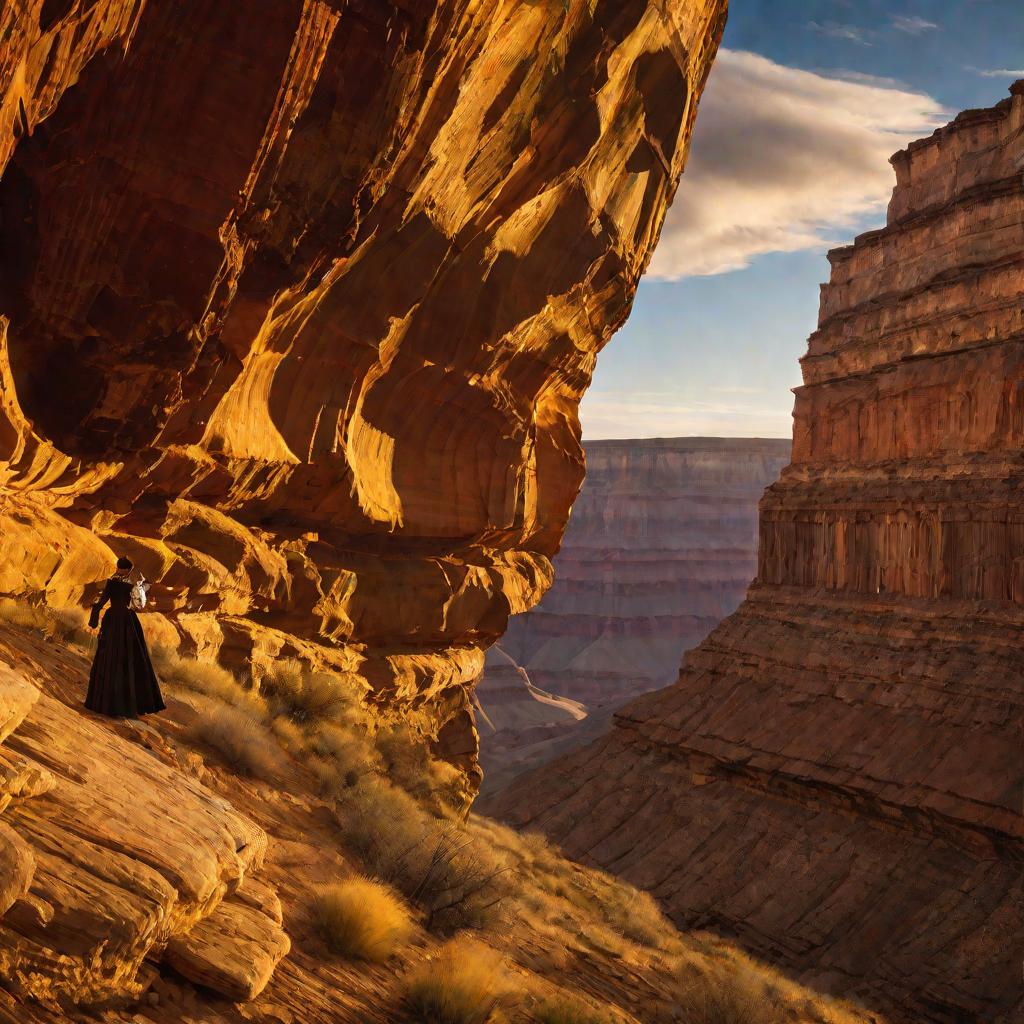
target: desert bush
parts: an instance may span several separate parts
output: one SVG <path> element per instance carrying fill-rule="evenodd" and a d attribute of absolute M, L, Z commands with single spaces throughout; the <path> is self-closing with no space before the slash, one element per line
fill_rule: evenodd
<path fill-rule="evenodd" d="M 48 609 L 48 622 L 46 628 L 47 632 L 54 638 L 65 643 L 72 643 L 85 646 L 90 643 L 92 636 L 88 628 L 88 617 L 84 609 L 74 606 L 69 607 Z"/>
<path fill-rule="evenodd" d="M 357 701 L 357 696 L 344 678 L 327 672 L 311 672 L 295 659 L 285 659 L 275 663 L 262 680 L 261 689 L 276 714 L 285 715 L 297 723 L 306 724 L 346 720 Z"/>
<path fill-rule="evenodd" d="M 34 604 L 24 600 L 2 599 L 0 603 L 0 619 L 12 625 L 42 633 L 49 638 L 64 643 L 73 643 L 85 646 L 91 641 L 91 635 L 87 627 L 88 616 L 83 609 L 73 606 L 58 608 L 51 607 L 44 604 Z"/>
<path fill-rule="evenodd" d="M 269 717 L 268 728 L 280 745 L 286 750 L 297 755 L 303 754 L 306 750 L 308 741 L 305 732 L 297 725 L 289 719 L 278 717 Z"/>
<path fill-rule="evenodd" d="M 503 967 L 500 955 L 481 943 L 461 937 L 446 944 L 433 959 L 426 962 L 413 972 L 408 984 L 407 999 L 418 1021 L 428 1024 L 484 1024 L 501 1003 L 507 1000 L 511 992 L 510 980 Z"/>
<path fill-rule="evenodd" d="M 432 756 L 427 741 L 405 725 L 397 724 L 378 732 L 373 741 L 383 767 L 389 778 L 438 815 L 449 816 L 454 812 L 461 812 L 471 799 L 464 774 L 452 765 Z"/>
<path fill-rule="evenodd" d="M 334 789 L 353 786 L 362 778 L 381 768 L 376 751 L 361 729 L 329 722 L 321 725 L 316 729 L 311 742 L 311 750 L 330 764 L 335 782 Z"/>
<path fill-rule="evenodd" d="M 729 972 L 705 972 L 690 964 L 684 964 L 677 975 L 674 1019 L 681 1024 L 785 1024 L 788 1018 L 785 1009 L 775 997 L 764 979 L 742 965 Z"/>
<path fill-rule="evenodd" d="M 45 608 L 40 605 L 34 605 L 27 602 L 5 598 L 0 600 L 0 619 L 11 625 L 34 630 L 45 631 L 48 624 L 48 620 Z"/>
<path fill-rule="evenodd" d="M 284 760 L 279 748 L 261 722 L 242 709 L 225 705 L 218 705 L 192 725 L 189 732 L 193 738 L 215 749 L 234 771 L 270 781 L 278 779 L 284 768 Z"/>
<path fill-rule="evenodd" d="M 152 656 L 155 670 L 162 683 L 203 695 L 221 704 L 233 708 L 259 723 L 267 720 L 267 708 L 262 698 L 252 690 L 245 688 L 233 674 L 213 660 L 202 660 L 185 656 L 163 645 L 153 645 Z"/>
<path fill-rule="evenodd" d="M 392 780 L 414 796 L 420 797 L 429 796 L 428 777 L 431 759 L 424 739 L 416 737 L 410 729 L 403 725 L 393 725 L 374 736 L 374 743 L 387 773 Z"/>
<path fill-rule="evenodd" d="M 369 779 L 354 786 L 340 796 L 335 811 L 348 843 L 355 848 L 370 872 L 391 884 L 424 910 L 427 928 L 446 931 L 464 927 L 483 928 L 495 920 L 510 892 L 511 882 L 508 862 L 462 826 L 430 815 L 407 793 L 381 779 Z"/>
<path fill-rule="evenodd" d="M 534 1013 L 537 1024 L 611 1024 L 613 1019 L 609 1014 L 578 998 L 564 992 L 543 1000 Z"/>
<path fill-rule="evenodd" d="M 593 899 L 595 909 L 612 929 L 631 941 L 651 947 L 658 947 L 666 934 L 673 932 L 674 928 L 665 917 L 657 903 L 649 893 L 634 888 L 602 874 L 598 874 L 595 879 Z"/>
<path fill-rule="evenodd" d="M 346 956 L 380 963 L 385 961 L 412 935 L 413 927 L 409 911 L 398 895 L 389 886 L 364 878 L 352 878 L 340 883 L 326 887 L 317 894 L 314 904 L 314 916 L 317 929 L 331 950 Z"/>

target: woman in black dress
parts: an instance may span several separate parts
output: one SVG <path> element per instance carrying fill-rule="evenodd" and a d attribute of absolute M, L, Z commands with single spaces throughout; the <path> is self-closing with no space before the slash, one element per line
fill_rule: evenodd
<path fill-rule="evenodd" d="M 133 585 L 129 577 L 133 564 L 130 559 L 122 557 L 117 560 L 117 571 L 107 582 L 99 599 L 92 607 L 89 627 L 96 628 L 101 610 L 108 601 L 111 607 L 103 616 L 85 704 L 88 709 L 108 716 L 134 718 L 144 714 L 159 712 L 165 708 L 138 616 L 130 605 Z"/>

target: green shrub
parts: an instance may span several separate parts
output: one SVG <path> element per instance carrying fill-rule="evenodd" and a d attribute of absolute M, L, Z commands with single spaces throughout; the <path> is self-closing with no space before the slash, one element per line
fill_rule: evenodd
<path fill-rule="evenodd" d="M 421 965 L 412 975 L 408 985 L 407 998 L 411 1008 L 418 1015 L 415 1019 L 423 1024 L 484 1024 L 511 992 L 511 986 L 499 954 L 480 943 L 461 937 L 446 944 L 435 957 Z"/>
<path fill-rule="evenodd" d="M 317 894 L 314 905 L 314 915 L 317 928 L 332 952 L 373 962 L 384 962 L 402 945 L 408 941 L 413 931 L 411 916 L 406 906 L 390 887 L 364 878 L 352 878 L 340 883 L 326 887 Z"/>

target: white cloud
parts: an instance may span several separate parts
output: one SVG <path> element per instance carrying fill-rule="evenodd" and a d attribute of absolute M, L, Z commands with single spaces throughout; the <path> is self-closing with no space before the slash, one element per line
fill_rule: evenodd
<path fill-rule="evenodd" d="M 913 35 L 919 35 L 930 30 L 935 30 L 939 28 L 937 24 L 927 20 L 918 16 L 901 16 L 897 15 L 892 17 L 891 22 L 893 27 L 898 30 Z"/>
<path fill-rule="evenodd" d="M 927 95 L 885 83 L 838 75 L 833 77 L 783 66 L 754 53 L 721 50 L 701 103 L 690 159 L 649 273 L 660 280 L 714 274 L 740 269 L 762 253 L 823 249 L 846 238 L 865 214 L 881 217 L 895 181 L 888 159 L 893 152 L 948 120 L 948 112 Z"/>
<path fill-rule="evenodd" d="M 852 25 L 832 21 L 818 22 L 813 20 L 808 22 L 808 27 L 818 34 L 833 38 L 856 43 L 860 45 L 868 46 L 873 45 L 867 40 L 865 30 Z"/>
<path fill-rule="evenodd" d="M 739 395 L 736 401 L 688 401 L 677 392 L 588 391 L 582 401 L 580 413 L 586 440 L 656 437 L 713 436 L 730 437 L 790 437 L 792 432 L 791 398 L 772 407 L 769 403 L 758 404 L 749 400 L 750 395 L 737 388 Z M 714 388 L 710 390 L 727 393 L 732 389 Z"/>
<path fill-rule="evenodd" d="M 966 69 L 986 78 L 996 78 L 1017 79 L 1024 78 L 1024 69 L 982 69 L 974 67 L 969 67 Z"/>

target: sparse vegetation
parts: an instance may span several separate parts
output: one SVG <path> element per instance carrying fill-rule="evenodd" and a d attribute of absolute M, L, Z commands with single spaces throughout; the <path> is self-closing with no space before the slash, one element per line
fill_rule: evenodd
<path fill-rule="evenodd" d="M 560 993 L 542 1001 L 535 1012 L 536 1024 L 611 1024 L 612 1019 L 605 1011 L 597 1009 L 591 1004 L 566 993 Z"/>
<path fill-rule="evenodd" d="M 324 888 L 315 897 L 314 912 L 317 929 L 332 951 L 350 957 L 383 963 L 401 946 L 408 942 L 414 928 L 408 908 L 391 888 L 376 881 L 356 877 Z"/>
<path fill-rule="evenodd" d="M 83 609 L 73 606 L 57 608 L 42 604 L 34 604 L 28 600 L 0 599 L 0 619 L 8 624 L 41 633 L 48 638 L 67 644 L 89 645 L 91 638 L 87 625 L 88 617 Z"/>
<path fill-rule="evenodd" d="M 208 714 L 201 715 L 191 727 L 190 734 L 193 738 L 214 748 L 234 771 L 269 781 L 280 779 L 284 766 L 281 752 L 262 723 L 240 708 L 221 705 L 212 707 Z"/>
<path fill-rule="evenodd" d="M 405 792 L 378 778 L 353 786 L 339 800 L 336 814 L 347 841 L 355 847 L 370 871 L 392 884 L 424 910 L 427 928 L 448 931 L 463 927 L 484 927 L 495 919 L 510 891 L 507 862 L 470 831 L 454 821 L 437 818 L 428 813 Z"/>
<path fill-rule="evenodd" d="M 501 1003 L 508 999 L 512 988 L 499 954 L 485 945 L 465 937 L 460 937 L 449 942 L 431 959 L 422 964 L 410 977 L 407 998 L 411 1008 L 423 1024 L 484 1024 Z"/>
<path fill-rule="evenodd" d="M 759 975 L 742 963 L 737 964 L 727 972 L 702 969 L 689 961 L 684 961 L 679 968 L 675 1013 L 680 1024 L 785 1024 L 788 1018 L 779 992 L 763 974 Z"/>
<path fill-rule="evenodd" d="M 48 609 L 48 618 L 47 631 L 53 638 L 65 643 L 88 647 L 92 640 L 92 635 L 88 628 L 88 615 L 82 608 L 74 606 L 60 608 Z"/>
<path fill-rule="evenodd" d="M 152 653 L 163 683 L 196 712 L 168 728 L 167 739 L 188 739 L 239 775 L 256 777 L 292 791 L 274 810 L 303 805 L 322 851 L 312 853 L 318 878 L 326 865 L 340 881 L 318 891 L 309 882 L 305 897 L 315 926 L 330 949 L 342 956 L 376 963 L 400 956 L 401 990 L 382 997 L 385 1016 L 402 997 L 417 1024 L 519 1024 L 621 1024 L 625 1019 L 693 1024 L 862 1024 L 868 1017 L 856 1007 L 820 997 L 710 935 L 679 935 L 651 898 L 607 874 L 575 864 L 540 834 L 521 834 L 477 815 L 464 816 L 465 778 L 457 769 L 432 757 L 429 743 L 407 724 L 385 724 L 361 701 L 350 679 L 307 671 L 299 662 L 283 660 L 253 688 L 211 659 L 196 660 L 158 645 Z M 0 619 L 69 644 L 84 634 L 84 611 L 55 609 L 25 601 L 0 600 Z M 185 749 L 178 762 L 233 799 L 260 800 L 266 792 L 245 794 L 226 771 L 205 777 L 201 754 Z M 600 1005 L 585 993 L 599 990 L 586 982 L 614 963 L 628 1002 L 606 990 L 613 1004 Z M 329 850 L 323 803 L 333 814 L 337 851 Z M 434 936 L 475 928 L 479 941 L 461 933 L 438 950 Z M 404 964 L 423 948 L 428 959 L 408 973 Z M 369 877 L 346 877 L 354 860 Z M 296 882 L 301 886 L 301 858 L 295 858 Z M 550 987 L 554 971 L 564 991 Z"/>
<path fill-rule="evenodd" d="M 155 645 L 151 653 L 154 665 L 161 682 L 201 694 L 223 704 L 246 711 L 250 718 L 261 721 L 265 719 L 267 714 L 266 705 L 259 696 L 251 690 L 244 688 L 233 674 L 213 660 L 190 658 L 161 645 Z"/>
<path fill-rule="evenodd" d="M 333 673 L 309 671 L 297 660 L 286 659 L 276 663 L 262 681 L 261 689 L 275 714 L 285 715 L 299 724 L 315 724 L 333 721 L 344 721 L 353 710 L 357 697 L 351 685 Z"/>

